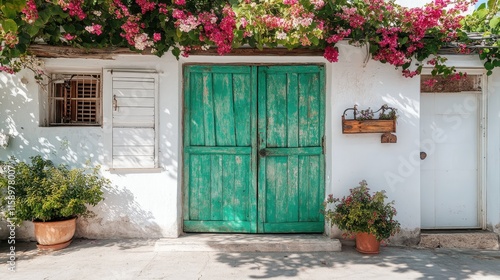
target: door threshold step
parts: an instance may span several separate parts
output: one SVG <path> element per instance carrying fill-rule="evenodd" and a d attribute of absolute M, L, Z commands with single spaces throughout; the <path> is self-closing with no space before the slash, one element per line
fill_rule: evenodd
<path fill-rule="evenodd" d="M 163 238 L 158 240 L 155 244 L 155 251 L 174 252 L 336 252 L 341 251 L 341 242 L 337 239 L 333 239 L 321 234 L 186 234 L 176 238 Z"/>
<path fill-rule="evenodd" d="M 499 237 L 496 233 L 482 230 L 449 230 L 451 231 L 444 230 L 436 231 L 421 231 L 419 247 L 427 248 L 447 248 L 470 249 L 496 250 L 500 250 Z"/>

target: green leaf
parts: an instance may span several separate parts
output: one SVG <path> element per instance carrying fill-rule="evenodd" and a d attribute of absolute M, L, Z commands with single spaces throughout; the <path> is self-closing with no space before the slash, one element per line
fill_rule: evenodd
<path fill-rule="evenodd" d="M 7 31 L 17 32 L 18 28 L 18 27 L 15 21 L 11 19 L 7 19 L 3 21 L 2 20 L 1 24 L 4 30 Z"/>
<path fill-rule="evenodd" d="M 72 34 L 75 33 L 76 29 L 74 25 L 70 24 L 66 24 L 62 26 L 65 32 L 68 33 Z"/>
<path fill-rule="evenodd" d="M 26 27 L 26 31 L 30 36 L 31 37 L 35 37 L 39 31 L 40 29 L 41 28 L 36 25 L 27 25 Z"/>
<path fill-rule="evenodd" d="M 490 9 L 491 10 L 495 8 L 497 4 L 497 1 L 499 0 L 488 0 L 488 5 L 487 3 L 488 9 Z"/>
<path fill-rule="evenodd" d="M 477 11 L 473 13 L 479 18 L 485 18 L 487 16 L 488 12 L 488 11 L 489 10 L 485 9 L 478 10 L 480 9 L 476 10 Z"/>
<path fill-rule="evenodd" d="M 486 70 L 490 71 L 494 69 L 494 66 L 492 62 L 490 61 L 488 61 L 484 63 L 484 66 Z"/>
<path fill-rule="evenodd" d="M 409 38 L 408 37 L 404 37 L 404 38 L 399 39 L 399 44 L 402 45 L 406 44 L 407 43 Z"/>
<path fill-rule="evenodd" d="M 494 18 L 490 20 L 489 24 L 490 28 L 494 29 L 495 28 L 499 25 L 500 21 L 500 17 L 494 17 Z"/>
<path fill-rule="evenodd" d="M 22 4 L 16 3 L 20 1 L 16 1 L 8 3 L 7 3 L 3 6 L 0 9 L 6 18 L 17 18 L 17 13 L 19 13 L 24 8 L 24 4 L 22 3 L 20 3 Z M 21 1 L 24 2 L 26 1 Z"/>
<path fill-rule="evenodd" d="M 172 49 L 172 54 L 178 59 L 180 55 L 181 52 L 179 48 L 175 47 Z"/>

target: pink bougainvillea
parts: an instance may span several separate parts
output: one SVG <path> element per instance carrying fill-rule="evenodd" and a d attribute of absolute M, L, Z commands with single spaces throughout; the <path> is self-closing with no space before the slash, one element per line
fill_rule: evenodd
<path fill-rule="evenodd" d="M 25 7 L 22 11 L 22 13 L 25 15 L 21 18 L 25 21 L 30 24 L 33 24 L 38 18 L 39 17 L 37 8 L 36 4 L 34 0 L 28 0 Z"/>
<path fill-rule="evenodd" d="M 61 6 L 64 11 L 68 11 L 70 16 L 76 17 L 81 20 L 86 19 L 87 15 L 83 10 L 83 8 L 84 0 L 65 0 L 69 2 L 64 2 Z M 60 2 L 63 0 L 59 0 Z"/>
<path fill-rule="evenodd" d="M 77 37 L 69 33 L 65 33 L 63 37 L 67 40 L 70 41 L 75 39 Z"/>
<path fill-rule="evenodd" d="M 102 34 L 102 26 L 99 24 L 92 23 L 92 25 L 90 26 L 86 26 L 85 29 L 88 32 L 92 34 L 98 35 L 98 36 Z"/>
<path fill-rule="evenodd" d="M 8 48 L 27 49 L 35 40 L 34 35 L 28 40 L 19 40 L 20 34 L 26 34 L 25 30 L 36 31 L 39 38 L 49 38 L 50 44 L 68 44 L 88 47 L 96 43 L 96 47 L 127 46 L 135 50 L 150 48 L 159 56 L 170 50 L 175 56 L 186 55 L 195 50 L 204 50 L 215 46 L 219 55 L 230 53 L 233 47 L 247 45 L 261 49 L 279 47 L 290 49 L 307 47 L 324 50 L 324 58 L 331 62 L 339 61 L 339 51 L 336 44 L 343 40 L 357 46 L 365 45 L 372 59 L 401 68 L 403 77 L 411 77 L 421 72 L 423 63 L 415 64 L 430 58 L 429 65 L 433 66 L 437 74 L 453 75 L 456 71 L 451 67 L 446 67 L 438 52 L 443 47 L 453 43 L 458 53 L 470 54 L 470 42 L 462 37 L 463 12 L 478 0 L 433 0 L 420 7 L 409 8 L 398 5 L 394 0 L 337 1 L 315 0 L 273 0 L 259 1 L 253 0 L 231 1 L 233 6 L 215 1 L 200 2 L 181 0 L 164 1 L 152 0 L 104 0 L 96 1 L 74 0 L 27 0 L 23 3 L 2 8 L 7 10 L 16 7 L 14 11 L 0 13 L 0 20 L 4 26 L 0 28 L 0 39 L 4 64 L 16 58 L 20 53 L 4 50 Z M 498 54 L 496 49 L 478 49 L 479 57 L 485 61 L 488 72 L 498 64 Z M 58 38 L 51 35 L 62 27 L 72 32 L 64 33 Z M 42 14 L 45 25 L 35 24 Z M 66 14 L 56 13 L 60 7 Z M 89 34 L 100 36 L 98 40 Z M 36 28 L 25 27 L 31 24 Z M 103 32 L 110 33 L 102 37 Z M 489 24 L 482 27 L 490 28 Z"/>
<path fill-rule="evenodd" d="M 154 33 L 153 36 L 153 41 L 156 42 L 160 41 L 162 37 L 161 34 L 162 33 Z"/>
<path fill-rule="evenodd" d="M 144 14 L 147 12 L 154 10 L 156 6 L 156 3 L 149 0 L 135 0 L 138 5 L 139 5 L 141 9 L 141 13 Z"/>
<path fill-rule="evenodd" d="M 324 53 L 324 57 L 330 62 L 338 62 L 339 53 L 337 48 L 335 47 L 329 46 L 325 48 Z"/>

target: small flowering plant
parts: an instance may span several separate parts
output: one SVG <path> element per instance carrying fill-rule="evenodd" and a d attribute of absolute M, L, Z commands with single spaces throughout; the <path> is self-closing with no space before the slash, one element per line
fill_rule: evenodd
<path fill-rule="evenodd" d="M 379 191 L 371 195 L 367 186 L 367 182 L 363 179 L 358 186 L 350 190 L 350 194 L 340 199 L 334 197 L 330 194 L 324 204 L 325 207 L 324 214 L 327 221 L 338 226 L 339 229 L 347 232 L 347 234 L 354 234 L 360 232 L 375 234 L 376 239 L 380 241 L 388 238 L 401 230 L 399 222 L 394 219 L 397 213 L 394 207 L 394 201 L 388 203 L 384 202 L 387 197 L 384 191 Z"/>

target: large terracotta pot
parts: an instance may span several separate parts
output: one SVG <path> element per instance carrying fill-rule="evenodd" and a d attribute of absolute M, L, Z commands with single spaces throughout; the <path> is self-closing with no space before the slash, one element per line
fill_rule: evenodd
<path fill-rule="evenodd" d="M 373 234 L 360 232 L 356 234 L 356 250 L 361 253 L 368 254 L 378 254 L 380 251 L 380 243 Z"/>
<path fill-rule="evenodd" d="M 76 217 L 71 219 L 61 221 L 43 222 L 34 222 L 35 237 L 38 243 L 37 246 L 39 249 L 46 250 L 57 250 L 65 248 L 70 244 L 75 233 L 76 227 Z"/>

